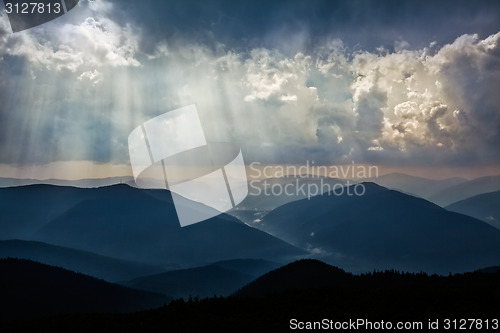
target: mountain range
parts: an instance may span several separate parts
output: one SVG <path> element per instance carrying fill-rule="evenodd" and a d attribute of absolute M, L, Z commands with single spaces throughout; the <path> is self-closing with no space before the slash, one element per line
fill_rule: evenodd
<path fill-rule="evenodd" d="M 391 173 L 376 178 L 368 179 L 367 181 L 373 182 L 386 188 L 400 191 L 409 194 L 415 195 L 426 199 L 448 188 L 461 184 L 466 183 L 466 179 L 456 177 L 440 180 L 428 179 L 426 178 L 413 176 L 399 173 Z"/>
<path fill-rule="evenodd" d="M 145 275 L 158 273 L 166 270 L 166 267 L 159 267 L 145 264 L 112 258 L 85 251 L 35 241 L 13 240 L 4 240 L 0 242 L 0 258 L 5 258 L 9 257 L 14 258 L 27 259 L 53 266 L 63 267 L 66 269 L 109 281 L 111 282 L 120 281 L 131 279 Z M 178 267 L 171 267 L 173 269 Z"/>
<path fill-rule="evenodd" d="M 341 283 L 352 277 L 352 274 L 346 272 L 341 269 L 332 266 L 320 261 L 312 259 L 304 259 L 289 264 L 274 270 L 261 276 L 237 291 L 234 295 L 238 297 L 262 297 L 272 293 L 277 293 L 292 289 L 297 290 L 329 286 Z"/>
<path fill-rule="evenodd" d="M 132 185 L 134 184 L 134 178 L 130 176 L 126 176 L 124 177 L 93 178 L 74 180 L 52 179 L 39 180 L 41 179 L 18 178 L 14 178 L 0 177 L 0 188 L 5 187 L 15 187 L 28 185 L 43 184 L 47 184 L 59 186 L 75 187 L 88 188 L 93 188 L 113 185 L 122 183 Z"/>
<path fill-rule="evenodd" d="M 423 199 L 385 188 L 373 183 L 363 183 L 365 193 L 360 196 L 347 194 L 348 190 L 342 195 L 327 194 L 286 204 L 267 214 L 262 222 L 254 225 L 299 247 L 306 249 L 327 261 L 352 272 L 364 272 L 376 269 L 394 269 L 440 273 L 469 271 L 482 267 L 497 265 L 500 261 L 500 231 L 481 221 L 471 217 L 449 211 Z M 349 192 L 354 193 L 354 185 Z"/>
<path fill-rule="evenodd" d="M 90 312 L 132 312 L 161 306 L 170 302 L 171 298 L 158 294 L 136 290 L 110 283 L 63 269 L 27 260 L 7 258 L 8 259 L 0 259 L 0 320 L 7 320 L 53 315 L 63 313 Z"/>
<path fill-rule="evenodd" d="M 19 275 L 23 269 L 34 277 L 38 274 L 45 280 L 46 271 L 66 269 L 120 284 L 138 294 L 139 308 L 128 307 L 128 297 L 109 294 L 110 302 L 122 298 L 123 307 L 109 307 L 110 311 L 133 311 L 149 304 L 159 304 L 172 298 L 208 297 L 212 296 L 263 297 L 288 291 L 340 286 L 353 281 L 353 273 L 390 269 L 414 272 L 422 271 L 444 275 L 498 266 L 500 262 L 500 231 L 492 226 L 498 217 L 498 192 L 481 193 L 443 208 L 418 196 L 451 199 L 495 187 L 495 177 L 467 181 L 457 178 L 436 182 L 400 175 L 392 175 L 381 179 L 389 186 L 400 190 L 393 190 L 370 182 L 344 187 L 342 192 L 320 191 L 321 195 L 309 197 L 297 190 L 300 185 L 346 184 L 339 180 L 316 177 L 288 177 L 273 179 L 265 186 L 287 187 L 295 195 L 259 195 L 245 199 L 243 206 L 205 221 L 184 228 L 180 227 L 170 192 L 163 190 L 145 190 L 121 184 L 95 188 L 84 188 L 38 184 L 0 189 L 0 256 L 36 260 L 39 264 L 24 260 L 4 261 L 5 267 L 17 267 L 11 271 Z M 46 305 L 36 297 L 51 298 L 28 287 L 26 291 L 33 294 L 24 298 L 34 302 L 27 312 L 41 315 L 61 312 L 61 306 Z M 194 211 L 203 211 L 211 208 L 186 200 L 181 203 Z M 68 272 L 54 275 L 53 282 L 73 281 Z M 13 281 L 29 284 L 31 280 L 16 274 L 6 276 Z M 283 264 L 300 258 L 315 258 L 324 261 L 306 260 L 277 269 Z M 55 289 L 55 285 L 35 284 L 33 288 Z M 70 301 L 59 295 L 54 304 L 63 304 Z M 76 311 L 90 311 L 90 307 L 67 307 Z M 37 304 L 48 308 L 47 312 L 35 310 Z M 71 294 L 65 287 L 54 292 Z M 92 285 L 96 292 L 107 288 Z M 21 300 L 13 308 L 20 312 Z M 16 293 L 23 295 L 21 286 L 17 286 Z M 231 215 L 243 216 L 243 222 Z M 356 195 L 362 187 L 362 195 Z M 162 301 L 149 303 L 153 299 Z"/>
<path fill-rule="evenodd" d="M 231 216 L 222 214 L 206 221 L 182 228 L 180 227 L 170 193 L 165 190 L 143 190 L 121 184 L 105 187 L 88 189 L 47 185 L 34 185 L 0 189 L 0 228 L 3 232 L 0 236 L 3 240 L 12 239 L 33 240 L 95 253 L 104 256 L 156 266 L 169 267 L 180 265 L 187 267 L 223 260 L 239 258 L 250 258 L 275 260 L 279 261 L 305 254 L 305 251 L 299 249 L 262 231 L 247 226 Z M 208 209 L 200 204 L 186 201 L 191 210 Z"/>
<path fill-rule="evenodd" d="M 262 275 L 281 266 L 277 263 L 255 259 L 237 259 L 218 262 L 205 266 L 171 271 L 163 273 L 137 278 L 130 281 L 121 282 L 121 284 L 132 288 L 161 293 L 177 298 L 183 298 L 187 300 L 190 297 L 197 297 L 202 298 L 214 296 L 229 296 L 243 286 Z"/>
<path fill-rule="evenodd" d="M 357 328 L 362 331 L 369 331 L 367 324 L 382 321 L 395 323 L 404 319 L 413 325 L 420 322 L 426 325 L 428 318 L 442 319 L 447 318 L 496 318 L 500 309 L 498 300 L 500 293 L 498 286 L 499 272 L 477 272 L 444 276 L 428 275 L 424 273 L 403 273 L 395 271 L 376 272 L 359 275 L 354 275 L 316 260 L 301 260 L 269 272 L 242 288 L 232 296 L 203 299 L 175 300 L 159 308 L 132 313 L 66 313 L 57 316 L 19 321 L 0 321 L 0 330 L 5 333 L 70 331 L 81 332 L 155 332 L 167 330 L 177 332 L 200 332 L 208 329 L 220 332 L 279 332 L 289 329 L 293 319 L 302 322 L 316 322 L 325 318 L 340 322 L 355 318 L 363 319 Z M 95 291 L 104 291 L 94 301 L 97 312 L 110 304 L 113 312 L 118 300 L 144 299 L 144 292 L 116 286 L 100 281 L 99 288 L 89 283 L 90 290 L 84 287 L 64 295 L 57 294 L 67 292 L 67 286 L 78 286 L 74 280 L 96 282 L 88 277 L 66 272 L 49 266 L 33 263 L 23 268 L 20 279 L 10 280 L 18 298 L 0 298 L 0 307 L 9 311 L 8 305 L 24 304 L 17 314 L 25 314 L 29 310 L 33 314 L 40 315 L 65 302 L 68 298 L 83 301 L 78 311 L 87 304 L 86 299 L 78 291 L 89 292 L 88 297 L 95 297 Z M 50 274 L 54 287 L 49 290 L 53 302 L 49 303 L 47 299 L 40 300 L 39 296 L 48 292 L 19 288 L 26 282 L 30 283 L 36 278 L 22 273 L 39 273 L 43 280 L 33 283 L 38 287 L 48 286 L 45 278 Z M 71 302 L 66 309 L 70 311 L 78 307 Z M 416 331 L 422 328 L 412 326 Z M 114 291 L 121 291 L 120 296 Z"/>
<path fill-rule="evenodd" d="M 248 182 L 249 190 L 248 196 L 235 208 L 227 212 L 229 214 L 250 225 L 253 223 L 258 223 L 266 214 L 274 209 L 287 203 L 317 195 L 331 190 L 338 186 L 345 186 L 346 180 L 334 178 L 309 175 L 299 175 L 297 176 L 287 176 L 276 178 L 258 179 L 253 179 Z"/>
<path fill-rule="evenodd" d="M 489 176 L 477 178 L 469 181 L 446 188 L 434 194 L 427 199 L 433 202 L 443 207 L 444 207 L 453 203 L 459 201 L 484 193 L 500 191 L 500 175 L 495 176 Z"/>
<path fill-rule="evenodd" d="M 481 220 L 499 229 L 500 229 L 500 190 L 495 192 L 485 193 L 474 196 L 454 203 L 445 207 L 448 210 L 471 216 Z"/>

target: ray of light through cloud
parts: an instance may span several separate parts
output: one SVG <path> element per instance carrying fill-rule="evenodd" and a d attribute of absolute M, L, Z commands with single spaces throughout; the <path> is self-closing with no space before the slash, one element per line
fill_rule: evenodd
<path fill-rule="evenodd" d="M 283 26 L 267 22 L 258 28 L 259 38 L 241 27 L 225 34 L 219 26 L 235 27 L 237 11 L 230 8 L 215 22 L 213 14 L 229 2 L 211 1 L 199 14 L 200 25 L 184 31 L 166 30 L 171 26 L 156 26 L 158 18 L 153 17 L 141 26 L 136 15 L 154 15 L 137 4 L 97 0 L 81 1 L 77 8 L 60 19 L 13 35 L 3 10 L 0 17 L 0 164 L 5 168 L 23 168 L 25 177 L 30 166 L 82 161 L 82 170 L 90 164 L 121 166 L 120 175 L 128 167 L 127 138 L 132 129 L 146 120 L 178 107 L 196 103 L 208 141 L 233 141 L 241 146 L 247 160 L 273 164 L 297 164 L 313 160 L 320 164 L 367 163 L 382 165 L 388 169 L 429 167 L 482 168 L 489 171 L 500 163 L 500 102 L 498 91 L 500 84 L 500 26 L 486 17 L 483 31 L 448 31 L 439 35 L 419 34 L 396 19 L 407 35 L 389 34 L 392 39 L 381 38 L 377 46 L 356 38 L 374 22 L 342 21 L 328 24 L 319 16 L 323 29 L 299 18 L 295 24 Z M 278 17 L 278 7 L 271 6 L 267 15 Z M 336 8 L 319 1 L 317 5 L 333 12 Z M 110 167 L 109 176 L 117 171 L 117 167 Z M 381 33 L 385 33 L 385 24 L 380 23 Z M 345 10 L 345 2 L 335 2 Z M 348 26 L 359 33 L 346 32 Z M 253 6 L 245 2 L 254 11 L 261 3 Z M 34 170 L 31 178 L 41 177 Z M 364 10 L 348 7 L 354 12 Z"/>

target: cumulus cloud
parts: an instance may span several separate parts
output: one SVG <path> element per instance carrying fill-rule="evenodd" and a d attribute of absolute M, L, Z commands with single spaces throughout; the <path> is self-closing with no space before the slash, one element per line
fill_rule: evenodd
<path fill-rule="evenodd" d="M 286 57 L 274 50 L 258 49 L 251 52 L 244 61 L 245 55 L 232 57 L 234 87 L 230 90 L 238 97 L 233 103 L 240 110 L 237 116 L 249 120 L 248 114 L 255 113 L 267 123 L 242 135 L 242 141 L 250 141 L 265 132 L 267 140 L 276 144 L 276 156 L 292 142 L 296 147 L 288 153 L 297 154 L 297 143 L 300 147 L 300 158 L 342 162 L 357 160 L 393 163 L 470 163 L 471 157 L 484 162 L 498 162 L 499 156 L 495 147 L 500 141 L 500 100 L 496 91 L 500 84 L 500 56 L 498 43 L 500 32 L 482 40 L 474 35 L 463 35 L 429 55 L 429 48 L 409 51 L 406 43 L 401 42 L 394 53 L 348 52 L 340 40 L 335 40 L 309 54 L 298 53 L 292 57 Z M 347 81 L 350 96 L 343 95 Z"/>
<path fill-rule="evenodd" d="M 423 154 L 430 158 L 424 161 L 439 160 L 460 163 L 465 162 L 472 157 L 498 160 L 498 154 L 494 153 L 493 146 L 499 142 L 500 112 L 498 95 L 494 92 L 499 85 L 500 56 L 498 42 L 500 38 L 500 32 L 481 40 L 475 35 L 462 35 L 453 42 L 444 46 L 433 55 L 428 54 L 427 49 L 414 51 L 402 50 L 390 54 L 380 55 L 365 53 L 353 56 L 352 68 L 357 77 L 352 86 L 354 103 L 371 89 L 375 89 L 381 94 L 387 97 L 384 103 L 379 103 L 375 100 L 368 103 L 373 110 L 367 112 L 372 116 L 384 114 L 380 123 L 384 127 L 376 139 L 385 152 L 380 155 L 386 158 L 397 157 L 397 150 L 416 158 Z"/>
<path fill-rule="evenodd" d="M 443 164 L 496 163 L 500 160 L 500 102 L 497 90 L 500 85 L 500 32 L 482 39 L 475 35 L 463 35 L 441 47 L 429 40 L 429 46 L 419 50 L 410 50 L 407 42 L 402 39 L 394 41 L 394 52 L 383 48 L 372 52 L 348 49 L 340 39 L 335 38 L 291 54 L 275 49 L 261 47 L 237 51 L 220 43 L 209 45 L 180 38 L 156 38 L 144 35 L 140 28 L 113 20 L 108 14 L 112 7 L 104 1 L 86 2 L 78 22 L 61 21 L 57 26 L 43 26 L 17 34 L 8 33 L 5 15 L 0 20 L 0 83 L 3 88 L 2 98 L 9 109 L 0 116 L 13 129 L 2 132 L 2 144 L 18 145 L 14 153 L 2 156 L 4 162 L 43 159 L 42 154 L 20 154 L 20 146 L 33 145 L 32 151 L 53 151 L 45 162 L 67 159 L 95 160 L 102 162 L 127 162 L 126 138 L 132 129 L 145 120 L 177 107 L 196 103 L 209 141 L 234 140 L 242 146 L 249 161 L 256 160 L 273 163 L 302 163 L 308 160 L 327 163 L 359 162 L 393 164 Z M 32 89 L 32 100 L 27 101 L 5 92 L 9 89 L 5 79 L 14 77 Z M 29 139 L 14 139 L 22 131 L 31 131 Z M 51 149 L 42 149 L 41 142 L 45 142 Z"/>
<path fill-rule="evenodd" d="M 139 33 L 129 25 L 121 26 L 106 16 L 114 9 L 110 4 L 100 1 L 92 1 L 79 7 L 80 15 L 86 15 L 79 22 L 71 23 L 61 20 L 56 20 L 38 27 L 14 34 L 10 33 L 9 23 L 6 15 L 0 16 L 0 47 L 3 55 L 22 57 L 28 61 L 36 68 L 59 71 L 64 69 L 74 72 L 100 68 L 104 66 L 118 67 L 123 66 L 139 66 L 140 62 L 137 58 L 138 49 Z"/>

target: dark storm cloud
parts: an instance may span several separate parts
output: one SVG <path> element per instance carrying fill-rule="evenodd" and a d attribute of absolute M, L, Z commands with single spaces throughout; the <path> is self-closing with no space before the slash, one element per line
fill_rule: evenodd
<path fill-rule="evenodd" d="M 432 40 L 442 45 L 463 34 L 476 32 L 482 37 L 500 31 L 500 2 L 487 0 L 479 1 L 454 0 L 434 1 L 400 1 L 396 0 L 380 1 L 366 1 L 362 0 L 346 1 L 324 0 L 305 1 L 299 0 L 281 0 L 273 1 L 259 0 L 159 1 L 154 0 L 132 1 L 112 0 L 116 5 L 112 17 L 122 23 L 133 22 L 145 30 L 144 48 L 149 50 L 156 39 L 186 38 L 193 42 L 205 42 L 210 41 L 224 44 L 230 48 L 241 50 L 258 47 L 279 48 L 286 52 L 290 45 L 290 39 L 283 37 L 305 34 L 304 47 L 310 48 L 325 42 L 325 38 L 341 38 L 349 48 L 372 51 L 382 45 L 390 51 L 394 50 L 395 41 L 404 40 L 414 49 L 425 48 Z M 295 53 L 299 50 L 288 50 Z"/>

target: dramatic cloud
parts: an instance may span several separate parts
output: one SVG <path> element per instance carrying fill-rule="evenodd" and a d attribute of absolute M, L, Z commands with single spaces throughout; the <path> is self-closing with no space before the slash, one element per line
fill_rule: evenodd
<path fill-rule="evenodd" d="M 369 50 L 348 47 L 339 37 L 326 37 L 313 45 L 307 44 L 307 33 L 289 35 L 273 32 L 272 39 L 285 38 L 291 48 L 251 47 L 245 50 L 222 44 L 212 34 L 204 40 L 191 40 L 181 36 L 151 35 L 131 20 L 127 21 L 113 10 L 115 5 L 102 1 L 81 1 L 74 16 L 12 35 L 5 15 L 0 17 L 0 79 L 1 163 L 18 164 L 81 160 L 103 163 L 128 163 L 127 137 L 131 130 L 147 119 L 181 106 L 196 103 L 208 140 L 234 141 L 242 146 L 248 163 L 255 161 L 271 163 L 304 163 L 307 159 L 321 163 L 374 163 L 390 165 L 467 165 L 498 164 L 500 160 L 500 100 L 498 92 L 500 85 L 500 32 L 490 36 L 460 35 L 441 46 L 429 39 L 426 47 L 414 50 L 404 38 L 394 39 L 391 45 Z"/>
<path fill-rule="evenodd" d="M 82 70 L 95 69 L 105 66 L 117 67 L 122 66 L 140 66 L 139 62 L 135 57 L 138 50 L 138 34 L 130 25 L 122 26 L 105 17 L 113 7 L 102 2 L 93 1 L 88 4 L 79 15 L 88 15 L 80 24 L 62 23 L 47 24 L 30 30 L 14 34 L 10 33 L 10 29 L 6 15 L 0 16 L 0 49 L 3 55 L 24 57 L 36 68 L 59 71 L 65 69 L 73 72 Z"/>
<path fill-rule="evenodd" d="M 368 112 L 372 118 L 383 111 L 383 131 L 374 139 L 384 151 L 389 150 L 391 155 L 380 153 L 385 158 L 397 157 L 397 151 L 404 152 L 401 156 L 408 155 L 415 158 L 426 157 L 425 163 L 438 159 L 451 162 L 460 163 L 473 159 L 499 159 L 494 147 L 500 142 L 500 100 L 496 91 L 500 84 L 500 32 L 482 40 L 476 35 L 463 35 L 450 44 L 444 46 L 434 55 L 427 55 L 428 49 L 413 51 L 402 50 L 394 53 L 385 55 L 361 54 L 354 57 L 352 64 L 353 72 L 359 75 L 352 85 L 354 102 L 372 89 L 376 89 L 378 96 L 387 97 L 383 104 L 372 99 L 365 107 L 376 108 Z"/>

